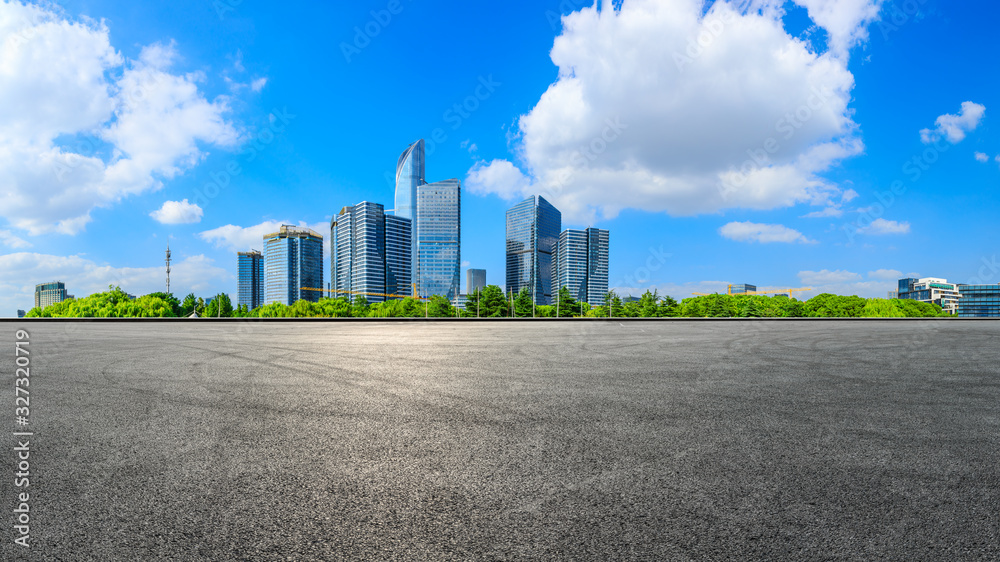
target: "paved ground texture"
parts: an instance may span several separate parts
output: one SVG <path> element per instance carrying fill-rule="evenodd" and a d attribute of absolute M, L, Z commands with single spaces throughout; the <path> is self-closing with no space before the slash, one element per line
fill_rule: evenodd
<path fill-rule="evenodd" d="M 976 560 L 1000 559 L 1000 323 L 924 322 L 715 322 L 285 323 L 1 323 L 3 424 L 12 429 L 14 330 L 25 325 L 31 333 L 30 552 L 13 544 L 13 451 L 1 452 L 3 560 L 602 560 Z"/>

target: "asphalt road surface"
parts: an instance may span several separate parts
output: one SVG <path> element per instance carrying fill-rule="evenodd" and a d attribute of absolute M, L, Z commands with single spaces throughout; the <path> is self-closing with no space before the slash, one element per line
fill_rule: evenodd
<path fill-rule="evenodd" d="M 10 444 L 1 455 L 4 560 L 606 560 L 997 560 L 1000 554 L 1000 322 L 722 322 L 278 323 L 191 323 L 1 323 L 2 416 Z M 20 326 L 30 331 L 30 551 L 14 544 L 15 490 L 14 338 Z"/>

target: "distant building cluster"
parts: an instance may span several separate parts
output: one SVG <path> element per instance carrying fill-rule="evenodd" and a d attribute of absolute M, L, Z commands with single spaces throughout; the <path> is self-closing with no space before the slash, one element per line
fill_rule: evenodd
<path fill-rule="evenodd" d="M 1000 318 L 1000 284 L 956 284 L 940 278 L 905 278 L 899 280 L 898 290 L 889 294 L 889 298 L 907 299 L 936 304 L 950 314 L 970 318 Z"/>
<path fill-rule="evenodd" d="M 263 251 L 238 252 L 238 304 L 251 309 L 271 303 L 291 304 L 300 299 L 316 302 L 325 292 L 335 297 L 363 296 L 370 302 L 415 297 L 443 296 L 460 307 L 467 297 L 461 291 L 461 182 L 455 178 L 428 184 L 425 177 L 426 153 L 423 139 L 411 144 L 400 156 L 396 165 L 394 210 L 380 203 L 367 201 L 344 207 L 330 221 L 330 282 L 324 286 L 322 265 L 324 237 L 312 230 L 286 226 L 263 238 Z M 609 253 L 609 231 L 594 228 L 562 231 L 561 213 L 541 196 L 530 197 L 507 211 L 507 250 L 506 287 L 511 294 L 528 287 L 536 304 L 550 304 L 559 287 L 567 287 L 574 299 L 601 306 L 608 289 Z M 486 287 L 486 270 L 468 269 L 466 292 L 475 292 Z"/>
<path fill-rule="evenodd" d="M 597 306 L 603 305 L 608 291 L 609 259 L 609 231 L 595 228 L 583 230 L 562 230 L 561 212 L 542 196 L 531 196 L 510 208 L 506 214 L 506 285 L 509 292 L 516 293 L 527 287 L 536 305 L 551 305 L 562 287 L 568 288 L 572 297 Z"/>

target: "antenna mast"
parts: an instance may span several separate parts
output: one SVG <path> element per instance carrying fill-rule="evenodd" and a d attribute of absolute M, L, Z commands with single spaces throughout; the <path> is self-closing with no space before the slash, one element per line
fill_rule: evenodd
<path fill-rule="evenodd" d="M 168 245 L 166 252 L 166 293 L 170 295 L 170 274 L 171 270 L 170 266 L 171 260 L 171 252 Z"/>

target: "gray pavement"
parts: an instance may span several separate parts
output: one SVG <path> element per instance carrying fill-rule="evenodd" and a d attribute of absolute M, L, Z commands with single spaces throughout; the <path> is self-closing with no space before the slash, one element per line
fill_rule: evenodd
<path fill-rule="evenodd" d="M 4 428 L 13 428 L 14 330 L 25 325 L 31 332 L 31 551 L 13 545 L 13 443 L 2 452 L 3 560 L 603 560 L 997 560 L 1000 554 L 1000 323 L 916 322 L 208 323 L 185 323 L 0 323 Z"/>

